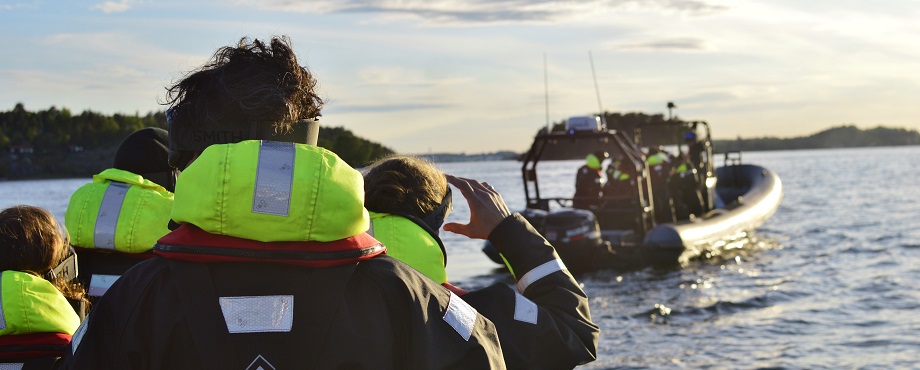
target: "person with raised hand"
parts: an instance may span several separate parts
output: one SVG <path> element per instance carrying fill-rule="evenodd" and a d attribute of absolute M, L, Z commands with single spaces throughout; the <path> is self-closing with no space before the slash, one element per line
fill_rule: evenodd
<path fill-rule="evenodd" d="M 570 368 L 595 360 L 599 328 L 591 321 L 587 296 L 559 259 L 551 245 L 520 215 L 509 211 L 499 192 L 486 182 L 446 175 L 429 162 L 416 157 L 396 156 L 378 161 L 365 170 L 366 207 L 371 213 L 372 224 L 369 232 L 387 245 L 389 254 L 418 269 L 460 296 L 481 314 L 493 322 L 498 330 L 506 365 L 515 369 L 553 369 Z M 517 281 L 515 288 L 502 283 L 470 292 L 448 283 L 446 273 L 447 256 L 438 232 L 451 207 L 451 193 L 449 184 L 457 188 L 470 206 L 470 219 L 468 223 L 450 222 L 442 225 L 444 230 L 476 239 L 488 240 L 501 252 Z"/>

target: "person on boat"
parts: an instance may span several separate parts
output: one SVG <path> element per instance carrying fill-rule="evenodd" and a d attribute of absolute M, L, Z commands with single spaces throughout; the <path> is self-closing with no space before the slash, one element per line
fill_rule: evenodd
<path fill-rule="evenodd" d="M 635 192 L 635 170 L 626 159 L 624 155 L 618 154 L 608 165 L 605 171 L 607 177 L 607 181 L 603 190 L 603 195 L 609 197 L 624 196 Z"/>
<path fill-rule="evenodd" d="M 171 218 L 180 226 L 159 240 L 154 249 L 155 256 L 136 265 L 115 282 L 86 319 L 72 345 L 73 354 L 64 359 L 65 368 L 119 369 L 128 368 L 389 368 L 396 369 L 449 368 L 505 368 L 495 326 L 457 296 L 405 264 L 384 254 L 386 247 L 368 234 L 369 218 L 364 206 L 363 177 L 332 152 L 313 145 L 271 140 L 276 132 L 286 132 L 303 119 L 316 120 L 324 103 L 315 90 L 316 80 L 306 68 L 300 66 L 286 37 L 274 37 L 268 42 L 243 38 L 238 45 L 219 49 L 210 62 L 169 88 L 170 161 L 183 170 L 177 180 Z"/>
<path fill-rule="evenodd" d="M 596 208 L 600 204 L 600 199 L 603 195 L 603 190 L 606 180 L 603 174 L 602 167 L 604 160 L 608 157 L 608 153 L 604 151 L 596 151 L 587 155 L 585 159 L 585 164 L 579 168 L 576 175 L 575 192 L 573 199 L 573 208 L 588 209 Z"/>
<path fill-rule="evenodd" d="M 703 154 L 705 151 L 705 143 L 698 141 L 695 132 L 687 132 L 684 136 L 684 141 L 687 146 L 688 150 L 687 150 L 689 162 L 698 170 L 702 169 Z"/>
<path fill-rule="evenodd" d="M 18 205 L 0 211 L 0 300 L 0 369 L 50 369 L 54 367 L 59 357 L 66 353 L 72 336 L 80 323 L 80 319 L 68 299 L 83 300 L 83 292 L 78 285 L 72 283 L 73 266 L 62 265 L 70 253 L 66 231 L 59 226 L 49 211 L 39 207 Z"/>
<path fill-rule="evenodd" d="M 80 187 L 72 194 L 65 216 L 65 223 L 71 233 L 72 243 L 77 251 L 82 284 L 87 287 L 89 295 L 93 301 L 97 300 L 118 277 L 138 262 L 153 256 L 152 249 L 156 241 L 169 232 L 168 226 L 173 202 L 173 191 L 177 172 L 168 165 L 168 152 L 167 130 L 152 127 L 139 130 L 127 136 L 118 147 L 113 162 L 113 167 L 93 176 L 93 181 Z"/>
<path fill-rule="evenodd" d="M 557 369 L 570 368 L 595 360 L 599 329 L 591 320 L 587 296 L 564 266 L 552 246 L 519 213 L 511 214 L 499 193 L 486 183 L 446 175 L 429 162 L 416 157 L 396 156 L 377 161 L 365 170 L 365 205 L 371 215 L 370 234 L 388 246 L 388 254 L 410 265 L 457 294 L 497 326 L 506 365 L 514 369 Z M 448 183 L 458 188 L 471 207 L 471 222 L 478 222 L 487 215 L 498 221 L 493 229 L 474 230 L 475 224 L 444 223 L 445 230 L 473 238 L 489 240 L 504 257 L 517 282 L 516 289 L 504 284 L 499 284 L 469 292 L 449 284 L 445 267 L 448 258 L 438 232 L 452 207 L 452 194 Z"/>
<path fill-rule="evenodd" d="M 700 190 L 700 179 L 696 169 L 686 156 L 682 153 L 677 157 L 668 181 L 669 190 L 673 197 L 673 201 L 676 219 L 681 220 L 689 219 L 691 215 L 696 216 L 701 216 L 704 208 L 702 196 Z"/>
<path fill-rule="evenodd" d="M 670 156 L 661 145 L 650 147 L 646 160 L 650 173 L 649 175 L 652 187 L 652 194 L 656 221 L 660 223 L 665 222 L 674 222 L 673 204 L 668 187 L 668 179 L 671 169 L 672 160 Z"/>

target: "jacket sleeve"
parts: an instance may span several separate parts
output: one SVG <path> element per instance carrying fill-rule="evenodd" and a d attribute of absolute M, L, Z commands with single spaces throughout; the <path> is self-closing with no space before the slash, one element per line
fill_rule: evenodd
<path fill-rule="evenodd" d="M 498 334 L 495 325 L 458 296 L 404 264 L 396 261 L 396 283 L 391 280 L 382 287 L 389 302 L 391 317 L 390 321 L 395 322 L 395 353 L 406 353 L 405 363 L 397 358 L 394 368 L 417 369 L 506 369 Z"/>
<path fill-rule="evenodd" d="M 570 368 L 595 360 L 599 329 L 591 320 L 587 296 L 560 260 L 553 247 L 518 213 L 507 218 L 491 233 L 489 240 L 502 254 L 514 272 L 517 282 L 516 287 L 512 288 L 504 284 L 499 284 L 465 295 L 464 299 L 472 305 L 495 324 L 500 336 L 507 368 L 528 369 L 553 369 Z"/>

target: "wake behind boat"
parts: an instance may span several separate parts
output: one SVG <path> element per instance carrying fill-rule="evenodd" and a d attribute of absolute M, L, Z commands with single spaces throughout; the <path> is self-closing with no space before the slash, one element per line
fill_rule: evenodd
<path fill-rule="evenodd" d="M 596 123 L 583 124 L 584 119 L 570 119 L 565 131 L 539 132 L 521 166 L 527 208 L 521 212 L 555 247 L 570 271 L 577 273 L 603 269 L 627 270 L 653 266 L 682 264 L 695 257 L 716 255 L 727 249 L 742 245 L 749 232 L 763 224 L 777 209 L 783 196 L 782 183 L 775 173 L 763 167 L 741 163 L 741 152 L 726 153 L 723 166 L 715 170 L 709 125 L 704 122 L 668 121 L 610 128 L 597 116 Z M 537 166 L 547 153 L 574 148 L 587 152 L 608 152 L 613 158 L 606 171 L 608 179 L 601 196 L 541 197 Z M 483 250 L 494 261 L 502 264 L 502 257 L 487 242 Z M 676 157 L 663 155 L 666 145 L 682 154 Z M 657 162 L 653 157 L 665 159 Z"/>

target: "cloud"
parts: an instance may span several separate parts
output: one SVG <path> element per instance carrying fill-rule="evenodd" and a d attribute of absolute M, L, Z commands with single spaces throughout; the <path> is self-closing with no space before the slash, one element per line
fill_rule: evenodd
<path fill-rule="evenodd" d="M 353 13 L 376 14 L 383 16 L 409 16 L 425 20 L 430 23 L 451 23 L 482 24 L 502 22 L 547 22 L 580 17 L 602 11 L 608 11 L 625 7 L 665 11 L 673 11 L 695 15 L 709 14 L 728 9 L 724 6 L 712 4 L 704 0 L 513 0 L 469 0 L 463 1 L 451 0 L 414 1 L 392 0 L 331 0 L 309 1 L 285 0 L 239 0 L 238 4 L 272 10 L 290 11 L 312 13 Z"/>
<path fill-rule="evenodd" d="M 107 1 L 101 4 L 97 4 L 94 8 L 100 10 L 104 13 L 108 14 L 115 13 L 120 13 L 128 10 L 131 6 L 131 0 L 122 0 L 120 1 Z"/>
<path fill-rule="evenodd" d="M 327 110 L 332 113 L 381 113 L 411 111 L 437 109 L 454 108 L 450 105 L 444 104 L 410 104 L 398 105 L 388 104 L 386 105 L 347 105 L 329 106 Z"/>
<path fill-rule="evenodd" d="M 706 42 L 702 39 L 690 38 L 672 38 L 668 39 L 664 39 L 632 43 L 622 44 L 617 48 L 624 50 L 643 51 L 700 51 L 708 49 Z"/>

